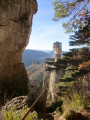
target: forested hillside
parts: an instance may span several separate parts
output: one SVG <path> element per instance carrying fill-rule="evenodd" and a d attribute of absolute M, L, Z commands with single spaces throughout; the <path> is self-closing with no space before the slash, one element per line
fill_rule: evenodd
<path fill-rule="evenodd" d="M 54 57 L 54 53 L 53 50 L 48 51 L 50 50 L 42 50 L 42 51 L 27 49 L 29 50 L 25 50 L 22 55 L 22 61 L 25 65 L 25 67 L 27 67 L 34 63 L 43 63 L 46 57 L 47 58 L 53 58 Z M 65 52 L 67 51 L 62 51 L 62 56 Z"/>
<path fill-rule="evenodd" d="M 26 68 L 29 79 L 30 82 L 37 83 L 40 81 L 43 81 L 43 75 L 44 73 L 43 64 L 33 64 L 27 67 Z"/>
<path fill-rule="evenodd" d="M 53 57 L 49 54 L 45 52 L 36 50 L 32 50 L 28 49 L 29 50 L 25 50 L 23 53 L 22 57 L 22 61 L 25 65 L 25 67 L 27 67 L 34 63 L 40 63 L 44 62 L 45 57 L 46 58 L 50 58 Z"/>

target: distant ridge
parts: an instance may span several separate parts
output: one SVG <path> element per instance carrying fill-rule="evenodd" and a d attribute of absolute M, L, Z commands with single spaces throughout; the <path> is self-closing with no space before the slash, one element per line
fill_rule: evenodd
<path fill-rule="evenodd" d="M 22 61 L 25 65 L 25 67 L 29 66 L 34 63 L 37 62 L 35 63 L 39 62 L 37 63 L 43 63 L 45 58 L 51 58 L 52 56 L 45 52 L 36 50 L 34 50 L 28 49 L 24 51 L 22 55 Z"/>
<path fill-rule="evenodd" d="M 54 54 L 53 50 L 35 50 L 27 49 L 23 52 L 22 57 L 22 61 L 25 65 L 25 67 L 29 66 L 34 63 L 43 63 L 46 57 L 47 58 L 53 58 L 54 56 Z M 61 53 L 63 54 L 66 52 L 64 51 Z"/>

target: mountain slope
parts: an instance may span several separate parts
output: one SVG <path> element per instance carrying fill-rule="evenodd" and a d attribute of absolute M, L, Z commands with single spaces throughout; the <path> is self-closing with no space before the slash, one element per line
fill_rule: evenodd
<path fill-rule="evenodd" d="M 35 83 L 36 83 L 41 80 L 42 82 L 43 78 L 44 71 L 43 67 L 43 64 L 33 64 L 27 67 L 26 68 L 29 79 L 29 81 L 31 81 Z"/>
<path fill-rule="evenodd" d="M 54 57 L 54 53 L 53 50 L 43 50 L 41 51 L 28 49 L 24 51 L 22 55 L 22 61 L 25 65 L 25 67 L 29 66 L 34 63 L 43 63 L 46 57 L 47 58 L 53 58 Z M 66 51 L 62 51 L 62 56 L 65 52 Z"/>
<path fill-rule="evenodd" d="M 22 55 L 22 61 L 25 65 L 25 67 L 29 66 L 34 63 L 38 63 L 36 62 L 40 63 L 44 62 L 44 59 L 47 58 L 51 58 L 52 56 L 47 53 L 42 51 L 32 50 L 28 49 L 30 50 L 25 50 Z"/>

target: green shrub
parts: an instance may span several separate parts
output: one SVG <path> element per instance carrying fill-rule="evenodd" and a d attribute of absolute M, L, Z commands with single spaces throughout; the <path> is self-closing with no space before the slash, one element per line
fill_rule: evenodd
<path fill-rule="evenodd" d="M 81 96 L 83 95 L 79 94 L 77 92 L 70 96 L 71 98 L 70 105 L 71 109 L 76 110 L 80 109 L 84 109 L 85 107 L 85 95 Z"/>
<path fill-rule="evenodd" d="M 43 91 L 42 87 L 43 83 L 42 81 L 38 81 L 40 82 L 36 84 L 29 84 L 29 92 L 28 96 L 27 101 L 29 107 L 33 104 L 42 92 Z M 42 99 L 41 97 L 37 103 L 34 108 L 36 110 L 34 111 L 40 112 L 41 111 L 42 113 L 43 107 L 43 96 Z"/>
<path fill-rule="evenodd" d="M 62 107 L 63 111 L 63 116 L 69 116 L 71 113 L 71 111 L 75 111 L 75 112 L 83 110 L 87 107 L 88 107 L 88 103 L 87 105 L 88 101 L 87 96 L 85 93 L 81 94 L 83 93 L 74 92 L 68 96 L 64 97 L 63 99 L 63 103 Z"/>
<path fill-rule="evenodd" d="M 47 112 L 51 113 L 56 111 L 57 112 L 61 113 L 62 111 L 62 107 L 61 109 L 62 103 L 61 99 L 60 101 L 57 101 L 53 103 L 48 105 L 47 108 Z"/>
<path fill-rule="evenodd" d="M 23 109 L 17 113 L 17 112 L 12 110 L 15 108 L 11 108 L 9 111 L 5 112 L 6 111 L 1 111 L 0 118 L 0 120 L 21 120 L 21 119 L 26 113 L 29 109 L 29 108 L 24 109 L 26 110 Z M 38 120 L 37 115 L 37 113 L 35 112 L 31 113 L 29 113 L 27 117 L 26 116 L 25 120 Z"/>

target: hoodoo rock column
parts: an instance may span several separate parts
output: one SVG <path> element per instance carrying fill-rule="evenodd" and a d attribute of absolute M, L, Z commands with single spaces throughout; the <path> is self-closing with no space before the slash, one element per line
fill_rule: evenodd
<path fill-rule="evenodd" d="M 60 42 L 55 42 L 53 45 L 54 54 L 55 60 L 55 62 L 59 59 L 61 58 L 62 50 L 62 43 Z"/>
<path fill-rule="evenodd" d="M 53 102 L 56 100 L 57 100 L 57 94 L 56 94 L 58 91 L 57 87 L 56 89 L 56 84 L 59 83 L 59 79 L 61 78 L 62 74 L 62 70 L 53 70 L 50 72 L 49 85 L 49 98 L 51 98 Z M 62 50 L 62 43 L 60 42 L 55 42 L 53 45 L 54 55 L 55 61 L 56 63 L 58 59 L 59 60 L 61 58 Z M 51 67 L 52 68 L 56 68 L 53 64 Z"/>
<path fill-rule="evenodd" d="M 43 83 L 44 87 L 48 88 L 48 94 L 47 99 L 53 102 L 55 102 L 58 98 L 57 94 L 58 90 L 58 87 L 57 89 L 56 84 L 60 83 L 59 82 L 60 77 L 61 78 L 63 73 L 62 69 L 58 69 L 55 65 L 55 64 L 57 61 L 57 60 L 61 59 L 62 49 L 62 43 L 60 42 L 55 42 L 53 45 L 54 54 L 54 58 L 52 59 L 46 59 L 45 63 L 44 64 L 44 68 L 45 72 L 44 70 L 44 76 Z"/>
<path fill-rule="evenodd" d="M 23 95 L 27 94 L 28 90 L 28 79 L 26 71 L 23 63 L 22 62 L 22 53 L 27 45 L 29 41 L 29 37 L 31 33 L 32 22 L 33 14 L 35 14 L 37 10 L 37 4 L 36 0 L 0 0 L 0 97 L 5 95 L 5 93 L 7 97 L 9 95 L 10 97 L 15 96 Z"/>

